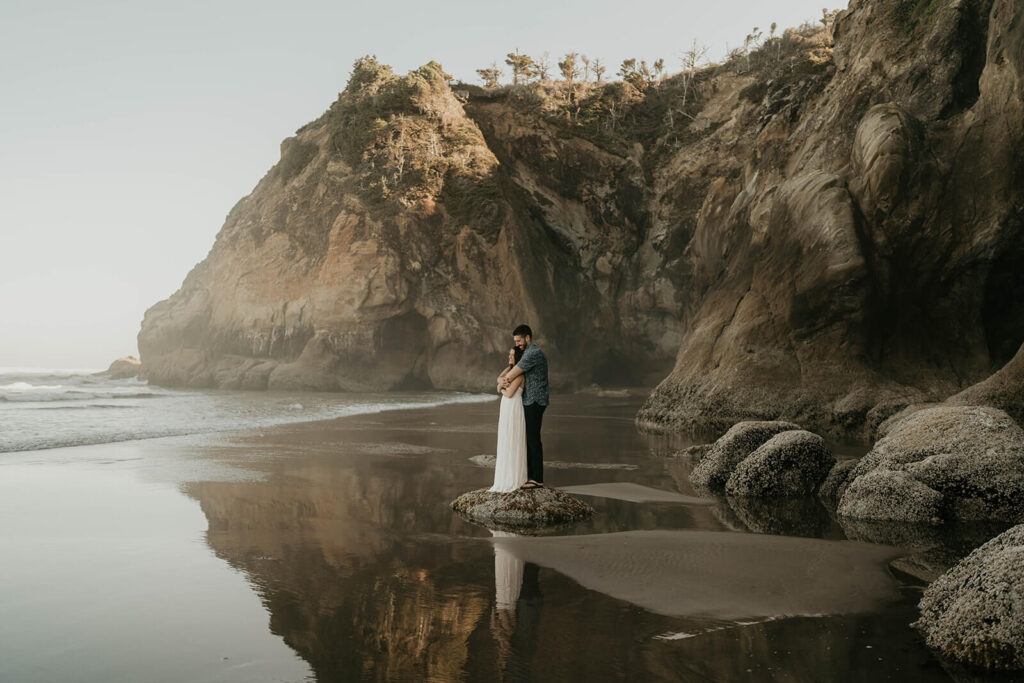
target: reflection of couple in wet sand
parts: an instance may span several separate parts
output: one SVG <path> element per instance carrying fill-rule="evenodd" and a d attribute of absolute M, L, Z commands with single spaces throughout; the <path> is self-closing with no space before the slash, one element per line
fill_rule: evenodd
<path fill-rule="evenodd" d="M 541 597 L 538 578 L 539 568 L 536 564 L 527 563 L 499 544 L 495 544 L 495 605 L 491 615 L 491 628 L 498 650 L 499 671 L 516 668 L 516 662 L 509 659 L 519 659 L 528 664 L 532 659 L 532 648 L 536 634 L 536 626 L 539 616 Z M 514 534 L 491 529 L 493 537 L 514 537 Z"/>
<path fill-rule="evenodd" d="M 502 396 L 499 415 L 496 461 L 494 483 L 490 490 L 496 492 L 509 492 L 519 489 L 543 488 L 543 448 L 540 434 L 544 410 L 548 404 L 548 371 L 546 355 L 534 341 L 531 327 L 520 324 L 513 332 L 514 347 L 509 352 L 508 367 L 497 377 L 497 387 Z"/>

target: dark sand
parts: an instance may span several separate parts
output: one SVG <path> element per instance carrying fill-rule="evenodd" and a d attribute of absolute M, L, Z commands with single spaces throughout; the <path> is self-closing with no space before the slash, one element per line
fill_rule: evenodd
<path fill-rule="evenodd" d="M 796 517 L 699 497 L 688 485 L 689 459 L 669 457 L 687 441 L 639 435 L 631 423 L 640 399 L 558 396 L 545 416 L 544 437 L 548 459 L 570 465 L 547 470 L 547 484 L 577 488 L 598 511 L 593 519 L 548 538 L 499 537 L 454 515 L 446 504 L 460 493 L 489 485 L 493 472 L 469 459 L 494 452 L 497 402 L 378 414 L 243 433 L 177 438 L 3 455 L 0 467 L 0 681 L 439 680 L 669 680 L 830 681 L 951 680 L 906 624 L 915 619 L 919 585 L 902 582 L 886 569 L 893 549 L 846 541 L 841 529 L 810 502 Z"/>

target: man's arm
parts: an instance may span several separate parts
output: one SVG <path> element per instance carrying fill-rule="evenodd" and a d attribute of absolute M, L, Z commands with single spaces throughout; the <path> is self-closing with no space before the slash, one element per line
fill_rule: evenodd
<path fill-rule="evenodd" d="M 524 379 L 515 379 L 508 383 L 506 387 L 501 390 L 501 393 L 505 396 L 511 398 L 515 395 L 516 390 L 524 383 Z"/>
<path fill-rule="evenodd" d="M 502 373 L 508 381 L 513 381 L 518 377 L 524 374 L 524 370 L 518 365 L 516 365 L 510 369 L 505 372 L 508 374 Z"/>
<path fill-rule="evenodd" d="M 537 364 L 537 356 L 535 352 L 528 347 L 519 361 L 508 373 L 505 377 L 506 381 L 511 381 L 532 369 Z"/>
<path fill-rule="evenodd" d="M 498 376 L 496 380 L 496 387 L 499 393 L 503 392 L 503 387 L 505 384 L 505 379 L 511 370 L 511 366 L 507 366 Z"/>
<path fill-rule="evenodd" d="M 502 391 L 503 385 L 507 385 L 507 382 L 503 382 L 503 380 L 510 371 L 514 363 L 514 350 L 510 348 L 508 360 L 508 364 L 498 376 L 496 380 L 496 384 L 499 391 Z"/>

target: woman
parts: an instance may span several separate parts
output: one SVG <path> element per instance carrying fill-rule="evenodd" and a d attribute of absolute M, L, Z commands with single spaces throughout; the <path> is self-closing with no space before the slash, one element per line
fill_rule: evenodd
<path fill-rule="evenodd" d="M 489 490 L 493 492 L 511 492 L 519 489 L 527 480 L 525 421 L 522 394 L 525 377 L 519 376 L 508 385 L 501 393 L 494 484 Z M 505 372 L 511 369 L 521 358 L 523 351 L 515 347 L 509 351 L 509 365 Z"/>

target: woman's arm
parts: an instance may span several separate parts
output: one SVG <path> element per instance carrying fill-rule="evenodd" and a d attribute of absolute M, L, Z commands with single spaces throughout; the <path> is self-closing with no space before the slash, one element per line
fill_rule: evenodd
<path fill-rule="evenodd" d="M 524 384 L 524 378 L 520 376 L 512 380 L 506 388 L 502 390 L 502 394 L 506 397 L 510 398 L 514 396 L 517 389 Z"/>

